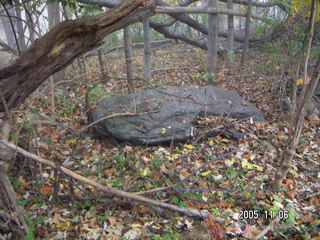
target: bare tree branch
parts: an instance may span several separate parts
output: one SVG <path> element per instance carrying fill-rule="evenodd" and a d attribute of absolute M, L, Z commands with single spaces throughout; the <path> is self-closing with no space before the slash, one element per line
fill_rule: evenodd
<path fill-rule="evenodd" d="M 252 6 L 264 8 L 277 6 L 278 7 L 284 11 L 288 11 L 288 7 L 284 4 L 277 0 L 270 0 L 272 1 L 262 2 L 258 1 L 254 1 L 252 2 Z M 233 3 L 237 4 L 246 5 L 247 7 L 248 3 L 248 0 L 233 0 Z M 227 0 L 221 0 L 219 1 L 226 2 L 227 2 Z"/>
<path fill-rule="evenodd" d="M 179 13 L 179 14 L 186 13 L 203 13 L 220 14 L 231 15 L 245 17 L 247 16 L 247 12 L 245 11 L 234 10 L 222 8 L 206 7 L 172 7 L 167 6 L 165 7 L 156 7 L 156 13 L 164 14 L 168 14 Z M 253 13 L 251 13 L 251 17 L 258 20 L 259 20 L 270 24 L 274 22 L 272 20 Z"/>
<path fill-rule="evenodd" d="M 202 44 L 201 42 L 182 34 L 175 32 L 173 32 L 169 30 L 161 24 L 151 19 L 150 19 L 149 23 L 151 27 L 157 31 L 162 34 L 167 38 L 178 40 L 180 40 L 189 44 L 203 49 L 207 49 L 207 47 L 205 43 L 204 44 L 204 40 Z"/>

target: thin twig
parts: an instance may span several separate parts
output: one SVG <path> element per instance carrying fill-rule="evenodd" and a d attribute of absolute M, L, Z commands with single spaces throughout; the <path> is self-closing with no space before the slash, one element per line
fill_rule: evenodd
<path fill-rule="evenodd" d="M 155 207 L 163 208 L 178 212 L 182 214 L 190 215 L 202 219 L 208 216 L 207 212 L 189 208 L 176 206 L 177 205 L 170 204 L 163 202 L 154 200 L 141 196 L 137 194 L 130 193 L 123 191 L 110 187 L 103 186 L 103 185 L 92 180 L 86 178 L 64 167 L 60 166 L 59 167 L 51 161 L 45 159 L 27 151 L 9 142 L 4 140 L 0 140 L 0 143 L 3 144 L 12 149 L 14 149 L 21 154 L 35 161 L 46 165 L 52 168 L 62 171 L 66 175 L 72 178 L 85 184 L 88 184 L 96 188 L 97 190 L 113 194 L 119 197 L 126 198 L 140 202 L 150 204 Z M 222 222 L 224 219 L 216 218 L 218 222 Z"/>

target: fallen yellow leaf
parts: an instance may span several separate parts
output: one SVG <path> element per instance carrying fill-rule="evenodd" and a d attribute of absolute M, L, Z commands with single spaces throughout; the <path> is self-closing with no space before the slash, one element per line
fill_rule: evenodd
<path fill-rule="evenodd" d="M 63 231 L 70 229 L 71 223 L 68 219 L 67 221 L 56 224 L 56 227 L 60 230 L 65 230 Z"/>
<path fill-rule="evenodd" d="M 189 149 L 194 149 L 195 147 L 191 145 L 187 145 L 185 146 Z"/>
<path fill-rule="evenodd" d="M 211 174 L 212 171 L 210 170 L 207 171 L 202 173 L 203 176 L 207 176 Z"/>

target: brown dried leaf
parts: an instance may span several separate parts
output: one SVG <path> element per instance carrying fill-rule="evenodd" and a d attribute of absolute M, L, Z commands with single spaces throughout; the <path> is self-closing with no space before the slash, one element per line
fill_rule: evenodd
<path fill-rule="evenodd" d="M 187 206 L 187 207 L 195 209 L 203 209 L 210 208 L 210 205 L 202 202 L 190 200 L 186 200 Z"/>
<path fill-rule="evenodd" d="M 60 138 L 60 135 L 58 134 L 52 134 L 51 137 L 51 139 L 55 139 L 56 140 Z"/>
<path fill-rule="evenodd" d="M 114 216 L 108 216 L 107 218 L 111 226 L 114 226 L 116 223 L 118 218 Z"/>
<path fill-rule="evenodd" d="M 208 227 L 212 234 L 212 240 L 219 240 L 223 239 L 223 238 L 225 234 L 226 229 L 219 223 L 218 223 L 213 215 L 209 214 L 207 218 L 204 223 L 206 227 Z"/>
<path fill-rule="evenodd" d="M 49 186 L 43 185 L 45 186 L 41 186 L 39 190 L 39 192 L 43 195 L 52 194 L 53 193 L 53 189 Z"/>
<path fill-rule="evenodd" d="M 117 172 L 117 169 L 115 168 L 112 168 L 104 170 L 104 173 L 107 174 L 113 174 Z"/>
<path fill-rule="evenodd" d="M 250 239 L 254 239 L 255 236 L 254 231 L 256 227 L 253 225 L 247 224 L 244 230 L 243 235 L 248 238 Z"/>
<path fill-rule="evenodd" d="M 183 179 L 189 174 L 188 171 L 183 169 L 183 170 L 180 171 L 179 176 L 180 174 L 180 179 Z"/>

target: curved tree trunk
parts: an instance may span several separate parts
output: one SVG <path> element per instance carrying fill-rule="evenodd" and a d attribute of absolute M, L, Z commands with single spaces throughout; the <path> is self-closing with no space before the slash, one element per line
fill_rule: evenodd
<path fill-rule="evenodd" d="M 137 1 L 126 0 L 120 5 L 101 15 L 63 22 L 57 25 L 49 32 L 39 39 L 19 58 L 15 62 L 8 66 L 0 69 L 0 90 L 3 95 L 9 109 L 19 106 L 41 83 L 51 75 L 68 66 L 77 57 L 101 45 L 104 37 L 109 34 L 133 23 L 141 20 L 146 17 L 154 14 L 154 6 L 146 6 L 149 0 L 135 0 Z M 4 104 L 0 104 L 0 112 L 4 111 Z"/>

